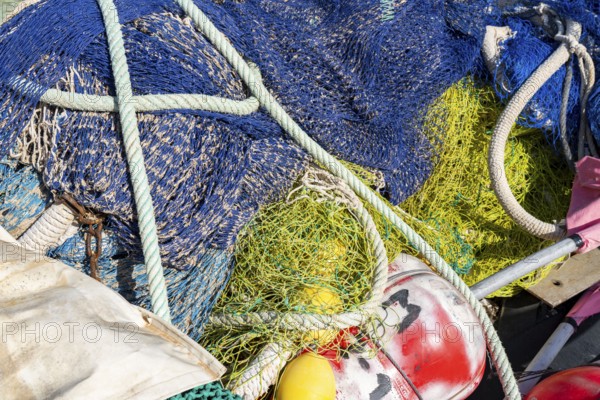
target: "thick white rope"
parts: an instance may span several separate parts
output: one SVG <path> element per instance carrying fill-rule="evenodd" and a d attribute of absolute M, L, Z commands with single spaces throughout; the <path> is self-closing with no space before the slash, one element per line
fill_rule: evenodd
<path fill-rule="evenodd" d="M 170 323 L 170 314 L 163 268 L 161 261 L 156 222 L 144 160 L 135 108 L 131 101 L 133 94 L 124 45 L 117 9 L 112 0 L 97 0 L 103 17 L 108 44 L 117 97 L 118 109 L 130 178 L 132 183 L 137 213 L 138 223 L 148 279 L 153 312 L 164 320 Z"/>
<path fill-rule="evenodd" d="M 512 126 L 525 106 L 540 88 L 569 58 L 569 52 L 566 45 L 561 44 L 557 50 L 543 63 L 539 66 L 514 95 L 499 118 L 494 131 L 490 144 L 488 160 L 488 165 L 492 187 L 500 203 L 505 211 L 518 225 L 531 234 L 545 239 L 558 240 L 564 237 L 565 233 L 564 229 L 556 224 L 546 223 L 537 219 L 526 211 L 515 198 L 508 183 L 504 166 L 505 148 Z"/>
<path fill-rule="evenodd" d="M 539 220 L 530 214 L 519 204 L 511 190 L 506 175 L 504 164 L 504 157 L 506 144 L 513 125 L 526 105 L 543 85 L 569 60 L 571 54 L 575 54 L 578 58 L 582 81 L 581 90 L 581 112 L 579 141 L 580 157 L 583 151 L 583 144 L 587 138 L 587 119 L 585 106 L 595 80 L 595 70 L 590 56 L 585 49 L 578 41 L 581 34 L 581 25 L 573 21 L 567 19 L 566 28 L 566 34 L 559 33 L 554 38 L 562 43 L 531 75 L 511 99 L 498 120 L 490 144 L 488 164 L 492 186 L 501 205 L 508 215 L 524 230 L 543 239 L 556 240 L 562 239 L 566 234 L 564 227 L 556 223 L 547 223 Z"/>
<path fill-rule="evenodd" d="M 258 101 L 253 97 L 240 101 L 214 96 L 190 94 L 163 94 L 159 95 L 153 95 L 133 96 L 130 101 L 134 104 L 135 111 L 144 112 L 179 109 L 192 110 L 200 110 L 244 116 L 257 111 L 259 107 Z M 103 96 L 79 94 L 50 89 L 40 98 L 42 102 L 63 108 L 82 111 L 111 112 L 117 111 L 117 98 L 110 96 Z M 87 102 L 90 106 L 80 107 Z"/>
<path fill-rule="evenodd" d="M 126 99 L 134 108 L 136 112 L 147 112 L 167 110 L 198 110 L 243 116 L 256 112 L 259 107 L 259 102 L 254 96 L 240 101 L 217 96 L 213 96 L 198 94 L 158 94 L 156 95 L 148 95 L 132 96 Z M 71 110 L 93 112 L 118 112 L 118 97 L 69 92 L 51 88 L 45 91 L 40 99 L 42 103 Z M 33 90 L 39 90 L 41 86 L 35 83 L 19 78 L 14 78 L 11 83 L 12 88 L 19 92 L 29 92 Z"/>
<path fill-rule="evenodd" d="M 505 147 L 511 130 L 514 123 L 526 105 L 548 79 L 568 61 L 570 54 L 567 44 L 562 43 L 554 53 L 537 68 L 510 100 L 508 104 L 498 119 L 490 144 L 488 160 L 488 165 L 492 186 L 500 203 L 506 212 L 518 225 L 531 234 L 545 239 L 558 240 L 564 237 L 566 231 L 561 226 L 541 221 L 530 214 L 520 205 L 511 191 L 506 175 L 504 164 Z M 577 25 L 571 23 L 567 34 L 572 35 L 577 34 Z"/>
<path fill-rule="evenodd" d="M 77 232 L 78 228 L 75 215 L 70 208 L 63 204 L 59 204 L 55 203 L 45 210 L 32 226 L 19 237 L 18 243 L 26 249 L 39 251 L 45 253 L 49 248 L 58 246 L 71 236 Z"/>
<path fill-rule="evenodd" d="M 232 393 L 239 395 L 245 400 L 254 400 L 259 398 L 267 392 L 270 386 L 275 384 L 281 370 L 282 370 L 291 354 L 290 350 L 286 350 L 291 347 L 284 344 L 270 343 L 265 346 L 251 363 L 242 376 L 228 385 Z"/>

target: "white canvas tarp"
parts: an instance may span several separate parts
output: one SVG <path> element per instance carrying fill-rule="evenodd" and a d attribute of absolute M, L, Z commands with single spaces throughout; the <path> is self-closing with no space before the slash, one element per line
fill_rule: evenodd
<path fill-rule="evenodd" d="M 219 379 L 225 368 L 205 350 L 171 325 L 162 321 L 154 315 L 130 304 L 118 294 L 100 283 L 64 264 L 19 247 L 2 228 L 0 246 L 0 398 L 4 400 L 15 399 L 164 399 L 193 387 Z"/>

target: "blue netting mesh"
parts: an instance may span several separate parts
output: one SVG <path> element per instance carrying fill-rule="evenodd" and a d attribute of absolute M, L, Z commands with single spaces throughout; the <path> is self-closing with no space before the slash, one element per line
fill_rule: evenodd
<path fill-rule="evenodd" d="M 8 159 L 3 159 L 0 163 L 0 225 L 15 236 L 19 236 L 25 230 L 30 226 L 45 208 L 49 201 L 48 197 L 41 185 L 41 180 L 39 176 L 31 166 L 26 166 L 18 165 L 16 161 Z"/>
<path fill-rule="evenodd" d="M 205 320 L 217 298 L 220 289 L 229 277 L 232 256 L 230 252 L 214 249 L 203 251 L 203 257 L 195 267 L 184 270 L 170 268 L 165 271 L 165 276 L 173 324 L 196 340 L 201 336 L 201 326 L 196 322 Z M 50 195 L 43 190 L 41 177 L 32 167 L 19 165 L 13 160 L 6 159 L 0 162 L 0 224 L 16 238 L 39 217 L 50 201 Z M 102 282 L 116 291 L 133 304 L 152 309 L 148 295 L 148 284 L 142 257 L 139 251 L 130 251 L 120 244 L 110 229 L 103 234 L 101 256 L 99 260 L 98 274 Z M 56 258 L 89 275 L 90 269 L 83 233 L 79 233 L 47 252 L 50 257 Z"/>
<path fill-rule="evenodd" d="M 492 1 L 440 0 L 407 1 L 352 0 L 323 2 L 315 0 L 222 2 L 198 0 L 198 5 L 246 58 L 257 64 L 268 88 L 311 136 L 337 157 L 383 172 L 386 183 L 385 193 L 395 204 L 416 191 L 429 174 L 436 157 L 420 123 L 429 104 L 446 89 L 476 67 L 485 25 L 496 17 Z M 82 205 L 107 215 L 106 228 L 113 233 L 119 251 L 102 262 L 103 279 L 139 304 L 147 303 L 132 196 L 117 118 L 115 114 L 78 112 L 37 105 L 42 93 L 50 87 L 86 93 L 115 95 L 102 19 L 95 0 L 42 0 L 24 10 L 0 28 L 0 144 L 4 152 L 13 147 L 37 107 L 45 107 L 38 123 L 51 127 L 39 168 L 45 185 L 55 194 L 69 193 Z M 240 228 L 251 219 L 260 206 L 281 197 L 310 160 L 306 154 L 288 139 L 279 126 L 262 111 L 243 117 L 197 111 L 181 110 L 137 114 L 156 215 L 163 264 L 185 272 L 166 270 L 171 300 L 182 305 L 173 315 L 199 325 L 227 279 L 232 245 Z M 135 2 L 117 1 L 135 94 L 198 93 L 242 100 L 249 95 L 237 74 L 193 26 L 171 0 L 147 0 Z M 64 246 L 53 254 L 73 263 L 63 251 L 72 252 Z M 81 237 L 64 244 L 81 250 Z M 188 289 L 203 288 L 195 298 Z M 40 87 L 22 85 L 22 78 Z"/>

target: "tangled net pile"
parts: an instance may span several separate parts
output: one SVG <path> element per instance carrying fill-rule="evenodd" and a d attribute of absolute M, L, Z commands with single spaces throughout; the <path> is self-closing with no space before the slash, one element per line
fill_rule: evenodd
<path fill-rule="evenodd" d="M 435 101 L 453 82 L 476 70 L 484 27 L 498 19 L 490 1 L 475 3 L 459 0 L 410 2 L 386 9 L 379 1 L 327 3 L 296 0 L 278 5 L 253 1 L 216 3 L 196 1 L 258 72 L 292 118 L 324 148 L 346 162 L 393 204 L 407 200 L 397 211 L 404 216 L 470 284 L 536 250 L 544 244 L 517 229 L 497 203 L 486 179 L 486 143 L 500 108 L 489 89 L 475 87 L 472 81 L 460 82 Z M 301 183 L 282 204 L 281 200 L 312 160 L 259 106 L 229 113 L 218 110 L 178 109 L 139 112 L 139 129 L 154 202 L 163 262 L 174 323 L 196 339 L 231 273 L 235 246 L 238 269 L 217 310 L 224 313 L 245 313 L 262 310 L 303 313 L 333 313 L 359 308 L 370 288 L 373 261 L 368 244 L 348 208 Z M 92 0 L 45 0 L 30 6 L 0 28 L 0 91 L 7 94 L 0 103 L 0 144 L 10 156 L 40 173 L 44 184 L 54 195 L 69 194 L 80 204 L 107 216 L 99 278 L 134 303 L 148 306 L 147 285 L 123 146 L 114 112 L 83 111 L 39 100 L 51 89 L 114 97 L 115 91 L 102 20 Z M 117 1 L 135 95 L 199 94 L 251 105 L 258 102 L 223 56 L 196 29 L 175 3 L 165 0 L 149 0 L 133 6 Z M 539 131 L 517 128 L 507 152 L 509 177 L 518 200 L 541 219 L 558 219 L 565 215 L 570 177 L 568 173 L 554 172 L 557 164 Z M 269 342 L 285 343 L 290 349 L 320 345 L 336 332 L 280 333 L 259 324 L 247 330 L 209 326 L 204 344 L 234 368 L 230 378 L 244 369 L 257 348 Z M 524 125 L 555 134 L 559 93 L 555 90 L 565 74 L 561 71 L 522 115 Z M 499 70 L 493 71 L 494 89 L 505 100 L 531 71 L 519 64 L 517 41 L 507 42 Z M 49 253 L 84 270 L 88 267 L 83 235 L 77 234 Z M 411 248 L 398 231 L 381 216 L 376 216 L 391 258 Z M 508 295 L 539 277 L 538 273 L 495 294 Z M 540 51 L 529 61 L 541 59 L 552 48 L 532 41 L 529 47 Z M 510 20 L 528 39 L 538 33 L 531 26 Z M 569 97 L 577 98 L 577 85 L 573 85 Z M 16 231 L 24 224 L 9 221 Z M 52 199 L 39 196 L 44 207 Z M 81 9 L 92 12 L 78 19 Z M 569 116 L 578 115 L 570 103 Z M 238 233 L 250 221 L 238 242 Z M 14 60 L 15 51 L 25 55 Z M 68 26 L 68 33 L 55 27 Z"/>
<path fill-rule="evenodd" d="M 318 175 L 309 171 L 285 200 L 263 208 L 254 220 L 244 228 L 236 246 L 236 266 L 231 284 L 223 294 L 214 312 L 228 314 L 243 314 L 260 311 L 329 314 L 358 310 L 365 300 L 372 287 L 375 262 L 371 244 L 365 234 L 365 227 L 360 224 L 353 212 L 329 187 L 318 180 Z M 209 324 L 200 342 L 210 351 L 231 367 L 229 379 L 235 380 L 242 374 L 258 350 L 270 343 L 283 343 L 288 347 L 286 351 L 293 353 L 303 348 L 325 344 L 335 338 L 337 331 L 328 330 L 314 331 L 291 330 L 279 331 L 257 323 L 250 328 Z"/>
<path fill-rule="evenodd" d="M 300 183 L 287 200 L 264 207 L 242 231 L 235 252 L 236 266 L 229 284 L 214 311 L 229 314 L 261 311 L 337 313 L 360 305 L 369 287 L 373 263 L 363 229 L 345 206 L 324 200 Z M 433 136 L 445 135 L 439 146 L 440 161 L 429 179 L 417 193 L 395 210 L 413 216 L 408 221 L 463 277 L 470 285 L 549 244 L 520 230 L 501 208 L 489 186 L 486 155 L 490 132 L 503 107 L 490 88 L 477 86 L 472 79 L 465 79 L 452 87 L 437 100 L 429 110 L 426 125 Z M 515 126 L 506 157 L 508 178 L 517 197 L 526 207 L 541 218 L 555 219 L 565 215 L 568 204 L 572 176 L 561 159 L 554 153 L 540 130 Z M 228 378 L 234 381 L 242 374 L 258 351 L 269 343 L 286 343 L 291 354 L 303 348 L 316 348 L 335 337 L 336 332 L 324 331 L 312 333 L 273 330 L 259 324 L 250 329 L 209 325 L 200 342 L 230 368 Z M 403 252 L 415 252 L 402 235 L 374 210 L 370 210 L 384 241 L 390 261 Z M 550 266 L 526 276 L 496 292 L 492 296 L 510 296 L 544 276 Z M 380 175 L 351 164 L 350 167 L 375 188 L 381 183 Z M 314 301 L 315 294 L 322 297 Z"/>
<path fill-rule="evenodd" d="M 302 0 L 280 3 L 195 1 L 244 57 L 256 64 L 267 87 L 298 122 L 323 147 L 340 158 L 378 172 L 384 178 L 382 191 L 394 204 L 413 194 L 429 175 L 437 155 L 422 130 L 423 109 L 476 65 L 485 25 L 496 16 L 490 0 L 471 4 L 462 0 L 431 0 L 407 3 L 390 11 L 377 0 L 324 3 Z M 257 106 L 238 116 L 214 110 L 176 109 L 138 112 L 140 136 L 157 223 L 158 237 L 174 324 L 195 338 L 231 273 L 233 247 L 239 231 L 262 206 L 281 199 L 308 164 L 309 156 L 288 138 L 278 124 L 253 102 L 237 72 L 194 26 L 173 0 L 148 0 L 137 2 L 116 1 L 134 95 L 198 94 Z M 92 96 L 114 96 L 116 92 L 102 17 L 95 0 L 42 0 L 23 9 L 0 27 L 0 144 L 3 152 L 40 172 L 44 184 L 56 197 L 67 193 L 79 204 L 105 216 L 106 240 L 104 260 L 100 260 L 100 278 L 135 304 L 149 304 L 132 192 L 116 112 L 84 111 L 40 101 L 50 88 Z M 52 253 L 72 263 L 85 263 L 85 257 L 77 258 L 84 239 L 78 236 Z"/>

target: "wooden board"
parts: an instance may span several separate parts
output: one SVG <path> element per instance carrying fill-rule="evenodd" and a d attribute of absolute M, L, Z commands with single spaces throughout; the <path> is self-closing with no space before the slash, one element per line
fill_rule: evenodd
<path fill-rule="evenodd" d="M 551 271 L 548 276 L 528 289 L 529 292 L 552 307 L 556 307 L 571 298 L 582 292 L 600 280 L 600 250 L 596 249 L 585 254 L 577 255 L 572 257 L 560 267 Z"/>

